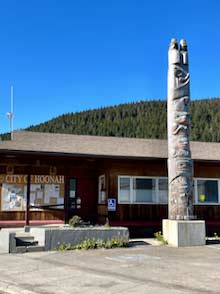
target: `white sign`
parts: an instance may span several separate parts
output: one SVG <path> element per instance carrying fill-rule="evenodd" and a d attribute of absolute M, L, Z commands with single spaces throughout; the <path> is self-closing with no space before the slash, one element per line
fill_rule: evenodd
<path fill-rule="evenodd" d="M 64 184 L 64 176 L 60 175 L 53 176 L 49 175 L 31 175 L 31 183 L 36 184 Z M 8 175 L 0 175 L 0 183 L 16 184 L 20 184 L 27 183 L 27 175 L 17 175 L 12 174 Z"/>
<path fill-rule="evenodd" d="M 112 198 L 109 198 L 108 201 L 108 211 L 116 211 L 116 199 Z"/>

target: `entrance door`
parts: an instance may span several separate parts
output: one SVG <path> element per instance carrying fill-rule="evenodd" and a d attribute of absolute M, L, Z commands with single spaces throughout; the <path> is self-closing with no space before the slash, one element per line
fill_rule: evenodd
<path fill-rule="evenodd" d="M 66 222 L 68 222 L 70 218 L 71 218 L 78 213 L 76 213 L 77 207 L 77 203 L 76 186 L 76 179 L 74 178 L 69 178 L 68 182 L 67 191 L 66 208 Z"/>

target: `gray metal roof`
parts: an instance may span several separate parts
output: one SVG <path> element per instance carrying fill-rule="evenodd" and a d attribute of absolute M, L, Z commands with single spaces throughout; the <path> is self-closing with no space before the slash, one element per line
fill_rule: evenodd
<path fill-rule="evenodd" d="M 22 131 L 14 131 L 14 139 L 11 141 L 4 141 L 0 142 L 0 153 L 8 151 L 29 152 L 54 153 L 74 155 L 78 155 L 106 157 L 119 157 L 142 158 L 167 158 L 167 140 L 147 139 L 126 138 L 97 136 L 77 135 L 63 134 L 45 133 Z M 198 160 L 211 160 L 220 161 L 220 143 L 195 142 L 191 142 L 192 158 Z"/>

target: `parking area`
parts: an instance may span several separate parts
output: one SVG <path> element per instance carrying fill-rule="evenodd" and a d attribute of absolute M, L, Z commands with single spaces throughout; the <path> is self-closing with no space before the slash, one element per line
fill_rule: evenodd
<path fill-rule="evenodd" d="M 132 247 L 127 248 L 104 250 L 105 249 L 92 250 L 80 250 L 60 252 L 41 252 L 21 254 L 0 254 L 0 293 L 32 294 L 40 293 L 44 294 L 55 293 L 91 293 L 159 293 L 173 293 L 177 294 L 188 293 L 219 293 L 220 285 L 220 245 L 217 244 L 199 247 L 178 248 L 174 248 L 167 246 L 161 246 L 149 245 L 145 242 L 134 242 Z"/>

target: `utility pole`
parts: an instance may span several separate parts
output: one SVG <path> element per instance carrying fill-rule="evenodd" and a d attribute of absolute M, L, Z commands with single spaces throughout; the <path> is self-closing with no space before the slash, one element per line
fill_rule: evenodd
<path fill-rule="evenodd" d="M 13 140 L 13 127 L 14 129 L 13 121 L 14 117 L 13 108 L 13 97 L 14 93 L 13 86 L 11 86 L 10 100 L 11 104 L 11 111 L 6 113 L 6 115 L 10 122 L 10 126 L 11 140 Z"/>

